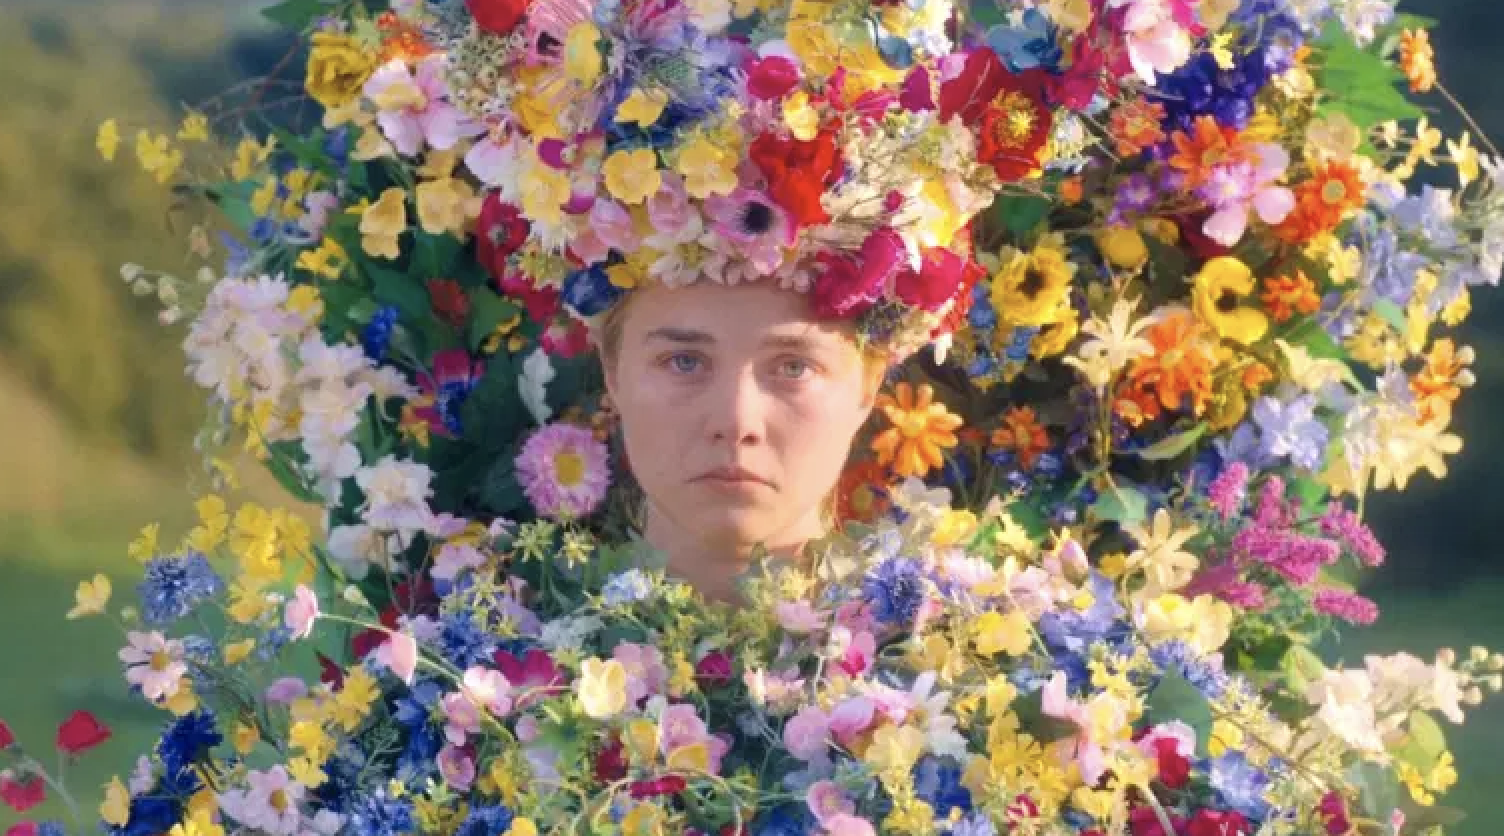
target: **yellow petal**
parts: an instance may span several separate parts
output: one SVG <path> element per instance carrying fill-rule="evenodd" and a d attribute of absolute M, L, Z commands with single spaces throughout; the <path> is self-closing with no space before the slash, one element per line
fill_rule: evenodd
<path fill-rule="evenodd" d="M 104 799 L 99 809 L 101 818 L 107 823 L 121 828 L 129 821 L 130 796 L 128 790 L 118 777 L 113 777 L 105 787 Z"/>
<path fill-rule="evenodd" d="M 97 574 L 93 579 L 80 582 L 75 592 L 76 604 L 65 616 L 70 620 L 103 613 L 111 596 L 112 588 L 110 580 L 104 574 Z"/>

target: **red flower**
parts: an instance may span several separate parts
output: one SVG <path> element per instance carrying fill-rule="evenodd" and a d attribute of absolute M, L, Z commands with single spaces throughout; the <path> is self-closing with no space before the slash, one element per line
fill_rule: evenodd
<path fill-rule="evenodd" d="M 696 663 L 695 672 L 696 678 L 709 687 L 717 687 L 725 684 L 731 680 L 733 671 L 731 657 L 722 651 L 712 651 L 704 656 Z"/>
<path fill-rule="evenodd" d="M 527 0 L 466 0 L 466 5 L 481 30 L 496 35 L 506 35 L 511 33 L 522 19 L 529 5 Z"/>
<path fill-rule="evenodd" d="M 41 776 L 35 775 L 18 779 L 10 770 L 0 772 L 0 800 L 18 813 L 23 813 L 46 799 L 46 786 Z"/>
<path fill-rule="evenodd" d="M 916 112 L 934 110 L 936 106 L 932 89 L 930 72 L 924 65 L 920 64 L 911 69 L 903 81 L 899 98 L 900 105 L 907 111 Z"/>
<path fill-rule="evenodd" d="M 34 822 L 28 821 L 24 821 L 11 826 L 5 832 L 5 836 L 36 836 L 39 832 L 38 825 Z"/>
<path fill-rule="evenodd" d="M 887 282 L 901 262 L 902 245 L 891 229 L 876 230 L 864 241 L 860 255 L 854 258 L 832 253 L 823 253 L 819 255 L 820 271 L 814 280 L 811 302 L 815 315 L 820 318 L 842 320 L 858 316 L 872 307 L 879 299 Z"/>
<path fill-rule="evenodd" d="M 747 83 L 748 92 L 755 98 L 762 100 L 776 99 L 790 92 L 800 82 L 800 74 L 797 66 L 787 58 L 776 54 L 754 61 L 748 70 Z"/>
<path fill-rule="evenodd" d="M 1129 823 L 1131 833 L 1135 836 L 1175 836 L 1184 829 L 1184 818 L 1170 813 L 1169 820 L 1173 830 L 1166 831 L 1155 809 L 1147 805 L 1141 805 L 1131 809 Z"/>
<path fill-rule="evenodd" d="M 610 784 L 622 779 L 627 774 L 627 764 L 623 744 L 618 740 L 613 740 L 598 752 L 594 760 L 594 775 L 598 782 L 605 784 Z"/>
<path fill-rule="evenodd" d="M 1234 811 L 1220 811 L 1203 809 L 1196 812 L 1190 821 L 1186 829 L 1187 836 L 1247 836 L 1252 830 L 1252 824 L 1241 814 Z"/>
<path fill-rule="evenodd" d="M 336 689 L 342 687 L 344 680 L 344 672 L 340 666 L 327 656 L 319 652 L 315 654 L 320 666 L 320 680 L 322 684 L 330 685 Z"/>
<path fill-rule="evenodd" d="M 1327 793 L 1322 799 L 1317 809 L 1322 818 L 1329 836 L 1346 836 L 1352 829 L 1345 802 L 1339 793 L 1333 791 Z"/>
<path fill-rule="evenodd" d="M 1180 741 L 1171 737 L 1160 737 L 1153 742 L 1157 761 L 1159 780 L 1171 789 L 1179 789 L 1185 786 L 1189 779 L 1190 771 L 1190 761 L 1177 750 Z"/>
<path fill-rule="evenodd" d="M 636 781 L 629 785 L 629 793 L 632 798 L 639 800 L 666 795 L 675 795 L 683 791 L 687 786 L 687 780 L 680 775 L 670 774 L 652 780 Z"/>
<path fill-rule="evenodd" d="M 822 130 L 813 140 L 805 141 L 764 133 L 755 139 L 750 148 L 750 156 L 768 181 L 768 193 L 799 225 L 806 226 L 827 223 L 830 219 L 820 202 L 826 188 L 834 182 L 840 170 L 840 158 L 832 130 Z"/>
<path fill-rule="evenodd" d="M 921 264 L 917 271 L 906 267 L 898 273 L 895 284 L 896 295 L 905 303 L 931 312 L 939 310 L 946 302 L 954 298 L 966 271 L 967 259 L 947 248 L 928 248 L 921 253 Z"/>
<path fill-rule="evenodd" d="M 2 720 L 0 720 L 0 749 L 8 748 L 15 743 L 15 738 L 13 733 L 9 726 Z"/>
<path fill-rule="evenodd" d="M 983 113 L 979 130 L 978 161 L 990 164 L 1004 182 L 1019 180 L 1039 167 L 1039 153 L 1044 146 L 1052 126 L 1052 115 L 1044 100 L 1043 90 L 1046 76 L 1042 70 L 1035 69 L 1016 75 L 1005 75 L 997 93 Z"/>
<path fill-rule="evenodd" d="M 529 319 L 536 323 L 545 323 L 551 320 L 559 311 L 561 307 L 558 291 L 553 287 L 536 288 L 526 279 L 521 276 L 513 275 L 498 279 L 498 286 L 502 295 L 519 301 L 523 306 Z"/>
<path fill-rule="evenodd" d="M 490 192 L 485 197 L 477 220 L 476 249 L 477 258 L 494 279 L 499 282 L 509 273 L 507 259 L 522 247 L 530 231 L 530 225 L 515 206 L 503 202 L 497 192 Z"/>
<path fill-rule="evenodd" d="M 958 114 L 966 125 L 973 126 L 979 123 L 983 114 L 1002 87 L 1003 79 L 1008 73 L 998 56 L 990 48 L 979 48 L 967 54 L 962 70 L 954 77 L 941 84 L 938 102 L 941 120 L 948 121 Z"/>
<path fill-rule="evenodd" d="M 470 310 L 470 300 L 461 284 L 453 279 L 441 278 L 428 279 L 427 286 L 434 312 L 440 320 L 456 328 L 464 326 L 468 318 Z"/>
<path fill-rule="evenodd" d="M 964 264 L 962 277 L 956 290 L 955 302 L 945 315 L 943 321 L 936 329 L 934 336 L 939 336 L 959 330 L 965 323 L 974 302 L 973 289 L 978 282 L 987 277 L 987 269 L 974 261 L 969 260 Z"/>
<path fill-rule="evenodd" d="M 111 730 L 89 712 L 80 710 L 73 713 L 58 728 L 56 744 L 59 749 L 72 755 L 76 755 L 93 748 L 111 738 Z"/>

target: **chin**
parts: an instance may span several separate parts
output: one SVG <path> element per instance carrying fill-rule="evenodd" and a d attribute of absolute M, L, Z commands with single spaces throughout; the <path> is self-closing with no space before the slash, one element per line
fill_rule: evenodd
<path fill-rule="evenodd" d="M 693 523 L 696 533 L 703 541 L 720 543 L 741 548 L 748 548 L 766 543 L 778 535 L 781 528 L 775 520 L 775 516 L 760 508 L 717 504 L 704 504 L 694 512 Z"/>

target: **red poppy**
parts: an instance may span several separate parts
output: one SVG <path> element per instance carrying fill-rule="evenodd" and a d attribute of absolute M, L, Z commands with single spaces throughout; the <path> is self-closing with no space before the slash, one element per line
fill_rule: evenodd
<path fill-rule="evenodd" d="M 1007 75 L 994 98 L 983 113 L 979 130 L 978 161 L 991 164 L 1002 181 L 1016 181 L 1036 170 L 1040 166 L 1039 155 L 1047 140 L 1052 126 L 1052 115 L 1044 100 L 1043 91 L 1044 73 L 1039 70 L 1030 70 L 1017 75 Z"/>
<path fill-rule="evenodd" d="M 805 141 L 764 132 L 754 140 L 750 148 L 750 156 L 768 181 L 768 193 L 799 225 L 806 226 L 827 223 L 830 219 L 820 201 L 827 187 L 834 182 L 840 172 L 840 158 L 833 131 L 827 129 L 819 132 L 813 140 Z"/>
<path fill-rule="evenodd" d="M 517 207 L 502 201 L 498 193 L 490 192 L 485 197 L 477 219 L 476 250 L 477 258 L 493 278 L 499 282 L 511 272 L 508 267 L 508 258 L 521 248 L 530 231 L 530 226 Z"/>
<path fill-rule="evenodd" d="M 80 710 L 73 713 L 58 727 L 56 744 L 59 749 L 71 755 L 76 755 L 93 748 L 111 738 L 111 730 L 89 712 Z"/>
<path fill-rule="evenodd" d="M 754 60 L 748 69 L 747 80 L 747 91 L 755 98 L 762 100 L 776 99 L 790 92 L 800 82 L 800 73 L 798 67 L 788 58 L 777 54 Z"/>
<path fill-rule="evenodd" d="M 29 821 L 23 821 L 12 826 L 6 830 L 4 836 L 38 836 L 39 832 L 39 827 L 35 822 Z"/>
<path fill-rule="evenodd" d="M 511 33 L 521 21 L 529 5 L 528 0 L 466 0 L 466 6 L 474 18 L 478 27 L 482 30 L 495 35 L 506 35 Z"/>
<path fill-rule="evenodd" d="M 37 775 L 19 778 L 9 770 L 0 773 L 0 800 L 18 813 L 23 813 L 46 799 L 46 788 L 42 777 Z"/>
<path fill-rule="evenodd" d="M 440 320 L 456 328 L 464 326 L 470 313 L 470 300 L 461 284 L 453 279 L 441 278 L 428 279 L 427 287 L 434 312 Z"/>

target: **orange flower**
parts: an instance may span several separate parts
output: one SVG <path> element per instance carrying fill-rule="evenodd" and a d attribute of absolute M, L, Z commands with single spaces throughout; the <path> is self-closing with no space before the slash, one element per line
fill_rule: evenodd
<path fill-rule="evenodd" d="M 1144 98 L 1134 98 L 1114 111 L 1109 122 L 1108 131 L 1116 146 L 1117 153 L 1125 157 L 1136 155 L 1162 141 L 1165 137 L 1161 126 L 1166 113 L 1162 105 Z"/>
<path fill-rule="evenodd" d="M 1321 305 L 1321 298 L 1316 294 L 1314 284 L 1302 270 L 1297 269 L 1292 276 L 1267 277 L 1264 281 L 1265 291 L 1261 297 L 1264 307 L 1276 321 L 1282 323 L 1287 321 L 1297 313 L 1309 315 L 1319 310 Z"/>
<path fill-rule="evenodd" d="M 377 20 L 377 28 L 382 33 L 381 40 L 380 62 L 384 64 L 399 59 L 415 64 L 434 52 L 434 48 L 427 40 L 418 26 L 402 20 L 394 13 L 389 11 L 381 14 Z"/>
<path fill-rule="evenodd" d="M 1023 470 L 1031 470 L 1041 454 L 1048 450 L 1050 442 L 1045 428 L 1039 423 L 1033 407 L 1011 407 L 1004 415 L 1001 426 L 994 430 L 991 436 L 991 443 L 994 448 L 1012 452 Z"/>
<path fill-rule="evenodd" d="M 1295 187 L 1296 207 L 1282 223 L 1275 227 L 1276 234 L 1286 241 L 1299 244 L 1308 242 L 1336 228 L 1346 214 L 1362 207 L 1366 201 L 1366 188 L 1357 169 L 1349 163 L 1341 160 L 1327 160 L 1317 165 L 1310 178 Z"/>
<path fill-rule="evenodd" d="M 889 506 L 887 470 L 875 462 L 864 460 L 851 465 L 842 474 L 838 482 L 835 501 L 835 516 L 839 524 L 850 522 L 871 522 L 883 514 Z"/>
<path fill-rule="evenodd" d="M 1412 92 L 1423 93 L 1430 91 L 1436 84 L 1437 76 L 1434 64 L 1434 53 L 1427 30 L 1403 30 L 1400 41 L 1400 65 L 1410 84 Z"/>
<path fill-rule="evenodd" d="M 1449 423 L 1453 405 L 1460 396 L 1462 388 L 1473 384 L 1474 376 L 1469 366 L 1475 358 L 1475 352 L 1469 347 L 1457 348 L 1451 338 L 1440 338 L 1433 343 L 1424 368 L 1410 380 L 1410 388 L 1415 397 L 1421 424 L 1437 422 L 1444 426 Z"/>
<path fill-rule="evenodd" d="M 890 467 L 900 477 L 921 477 L 930 470 L 943 466 L 944 458 L 942 450 L 955 447 L 959 442 L 955 432 L 964 421 L 949 411 L 943 403 L 935 401 L 932 386 L 923 383 L 916 389 L 904 381 L 895 385 L 895 395 L 879 395 L 877 406 L 893 426 L 880 433 L 871 443 L 871 449 L 877 454 L 879 463 Z"/>
<path fill-rule="evenodd" d="M 1152 410 L 1151 418 L 1159 416 L 1155 406 L 1171 411 L 1188 408 L 1197 416 L 1203 412 L 1211 396 L 1211 371 L 1215 364 L 1214 347 L 1205 329 L 1189 310 L 1177 310 L 1169 313 L 1145 331 L 1145 336 L 1155 348 L 1155 353 L 1137 359 L 1129 372 L 1129 381 L 1132 386 L 1155 396 L 1156 402 L 1145 402 L 1146 410 Z"/>
<path fill-rule="evenodd" d="M 1177 152 L 1169 161 L 1171 167 L 1187 175 L 1186 190 L 1200 186 L 1214 167 L 1244 162 L 1253 162 L 1251 153 L 1241 142 L 1239 133 L 1236 129 L 1223 126 L 1211 115 L 1201 115 L 1197 120 L 1192 133 L 1176 132 L 1171 138 Z"/>
<path fill-rule="evenodd" d="M 1128 386 L 1115 399 L 1113 403 L 1114 413 L 1131 427 L 1136 429 L 1159 415 L 1160 411 L 1157 400 L 1151 394 Z"/>

